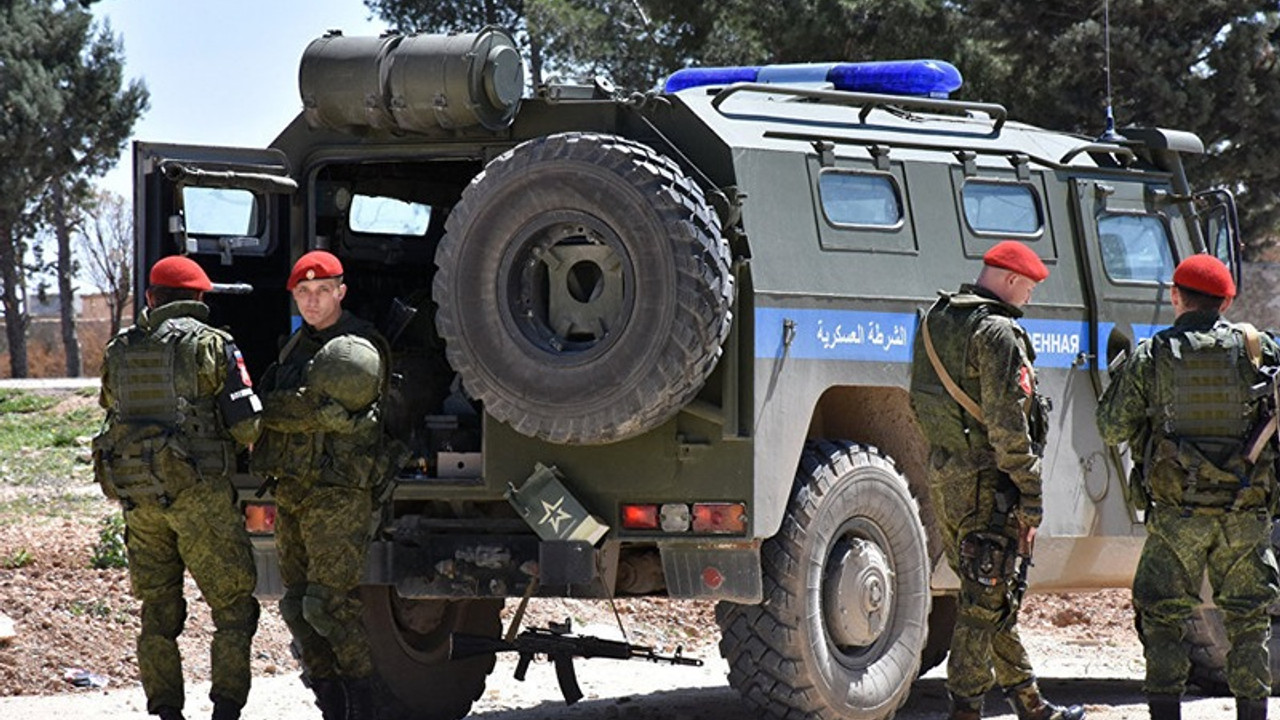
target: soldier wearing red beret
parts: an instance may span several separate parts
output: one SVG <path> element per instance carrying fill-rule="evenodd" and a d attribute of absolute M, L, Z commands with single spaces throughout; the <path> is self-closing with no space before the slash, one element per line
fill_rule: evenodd
<path fill-rule="evenodd" d="M 104 430 L 94 440 L 95 474 L 105 493 L 123 507 L 132 590 L 142 603 L 137 655 L 148 711 L 164 720 L 181 720 L 185 697 L 177 640 L 186 618 L 183 573 L 189 571 L 211 609 L 215 630 L 211 651 L 213 719 L 237 719 L 250 691 L 250 644 L 258 623 L 259 606 L 253 595 L 257 577 L 252 551 L 230 480 L 238 452 L 257 438 L 261 406 L 231 336 L 206 324 L 210 310 L 201 300 L 213 287 L 203 268 L 185 256 L 169 256 L 158 261 L 150 270 L 145 307 L 136 325 L 120 333 L 107 345 L 99 401 L 108 412 Z"/>
<path fill-rule="evenodd" d="M 1136 463 L 1134 488 L 1148 531 L 1133 583 L 1133 603 L 1139 615 L 1146 662 L 1145 688 L 1152 720 L 1177 720 L 1190 662 L 1183 632 L 1201 597 L 1201 581 L 1207 573 L 1231 643 L 1225 672 L 1240 720 L 1265 720 L 1272 683 L 1268 645 L 1270 618 L 1267 608 L 1276 600 L 1280 580 L 1270 538 L 1272 511 L 1276 502 L 1275 451 L 1269 436 L 1246 443 L 1265 422 L 1253 387 L 1267 380 L 1259 368 L 1280 364 L 1280 346 L 1251 327 L 1222 319 L 1237 291 L 1231 271 L 1214 256 L 1197 253 L 1176 266 L 1170 298 L 1176 314 L 1174 325 L 1141 342 L 1128 360 L 1114 370 L 1096 413 L 1102 439 L 1113 445 L 1126 442 Z"/>
<path fill-rule="evenodd" d="M 1020 596 L 1016 581 L 1015 558 L 1029 556 L 1042 515 L 1041 458 L 1047 431 L 1047 404 L 1036 394 L 1035 353 L 1027 333 L 1017 322 L 1035 287 L 1049 276 L 1049 270 L 1031 246 L 1004 240 L 986 251 L 978 278 L 955 293 L 943 293 L 924 318 L 916 335 L 911 380 L 911 403 L 930 446 L 928 477 L 948 561 L 962 582 L 947 669 L 947 685 L 951 700 L 950 720 L 979 720 L 987 692 L 998 684 L 1021 720 L 1080 720 L 1086 714 L 1080 705 L 1065 707 L 1049 704 L 1042 696 L 1016 627 Z"/>
<path fill-rule="evenodd" d="M 262 382 L 264 403 L 263 436 L 253 452 L 253 469 L 272 483 L 277 507 L 276 538 L 285 593 L 280 602 L 281 614 L 293 634 L 323 716 L 352 720 L 373 717 L 372 657 L 363 625 L 359 588 L 368 548 L 370 518 L 381 498 L 387 469 L 398 470 L 397 461 L 388 459 L 381 433 L 379 406 L 386 382 L 389 354 L 384 340 L 371 324 L 342 309 L 347 289 L 342 262 L 328 251 L 316 250 L 299 257 L 286 282 L 304 322 L 285 344 L 278 361 L 266 371 Z"/>

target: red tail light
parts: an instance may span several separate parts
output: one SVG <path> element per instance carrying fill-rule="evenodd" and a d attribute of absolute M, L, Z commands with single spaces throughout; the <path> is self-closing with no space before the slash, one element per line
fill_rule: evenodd
<path fill-rule="evenodd" d="M 250 503 L 245 505 L 244 511 L 245 519 L 245 528 L 251 534 L 267 535 L 274 533 L 277 511 L 276 505 L 269 503 Z"/>
<path fill-rule="evenodd" d="M 711 533 L 742 534 L 746 532 L 746 514 L 745 505 L 741 503 L 695 503 L 693 507 L 693 515 L 692 528 L 695 533 Z"/>
<path fill-rule="evenodd" d="M 656 530 L 660 528 L 659 517 L 659 506 L 655 504 L 624 504 L 621 509 L 621 518 L 623 528 L 631 530 Z"/>

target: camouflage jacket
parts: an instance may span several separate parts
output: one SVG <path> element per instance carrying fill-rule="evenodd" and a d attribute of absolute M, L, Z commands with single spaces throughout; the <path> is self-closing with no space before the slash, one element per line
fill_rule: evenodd
<path fill-rule="evenodd" d="M 226 333 L 206 325 L 200 331 L 192 334 L 185 342 L 189 351 L 176 355 L 175 375 L 195 380 L 194 397 L 187 399 L 212 398 L 217 403 L 225 428 L 216 430 L 220 434 L 225 430 L 239 445 L 246 446 L 254 442 L 259 433 L 258 399 L 254 394 L 240 353 Z M 123 335 L 138 331 L 152 333 L 168 320 L 178 318 L 191 318 L 202 324 L 208 321 L 209 309 L 204 303 L 195 301 L 179 301 L 143 310 L 135 327 L 125 330 L 108 344 L 102 368 L 99 404 L 108 411 L 108 422 L 112 421 L 120 390 L 117 378 L 111 373 L 113 355 L 123 352 Z"/>
<path fill-rule="evenodd" d="M 1173 371 L 1170 365 L 1157 362 L 1155 352 L 1158 345 L 1168 348 L 1170 341 L 1192 333 L 1219 339 L 1239 356 L 1239 381 L 1245 390 L 1258 380 L 1243 349 L 1242 330 L 1221 319 L 1217 312 L 1193 311 L 1178 316 L 1174 325 L 1139 343 L 1131 357 L 1111 373 L 1113 378 L 1100 399 L 1095 416 L 1102 439 L 1111 446 L 1127 441 L 1135 464 L 1134 489 L 1142 494 L 1135 504 L 1153 503 L 1172 507 L 1193 507 L 1204 505 L 1204 511 L 1262 507 L 1270 503 L 1274 481 L 1274 451 L 1269 446 L 1255 465 L 1249 467 L 1240 450 L 1246 437 L 1242 436 L 1217 457 L 1204 455 L 1196 442 L 1166 432 L 1165 416 L 1156 397 L 1158 385 L 1173 386 L 1178 380 L 1157 375 Z M 1209 485 L 1222 485 L 1228 501 L 1202 503 L 1189 493 L 1198 494 L 1196 474 Z M 1263 333 L 1261 366 L 1280 364 L 1280 347 Z M 1246 409 L 1248 422 L 1257 422 L 1257 407 Z"/>
<path fill-rule="evenodd" d="M 922 331 L 916 334 L 911 377 L 911 404 L 930 446 L 949 451 L 954 472 L 974 477 L 985 470 L 997 470 L 1007 476 L 1019 492 L 1018 509 L 1025 521 L 1038 526 L 1042 513 L 1041 459 L 1033 446 L 1029 413 L 1037 384 L 1033 368 L 1035 353 L 1026 331 L 1016 322 L 1023 312 L 976 285 L 966 284 L 956 293 L 943 293 L 924 318 L 940 361 L 955 382 L 978 404 L 984 416 L 985 425 L 969 415 L 946 391 L 924 348 Z"/>
<path fill-rule="evenodd" d="M 344 311 L 338 322 L 328 328 L 318 331 L 305 324 L 288 339 L 277 363 L 268 368 L 260 384 L 263 403 L 263 438 L 254 452 L 253 467 L 258 474 L 276 477 L 294 477 L 312 480 L 328 475 L 327 484 L 360 485 L 368 482 L 370 469 L 363 466 L 381 437 L 379 404 L 384 387 L 387 364 L 385 345 L 372 324 Z M 371 344 L 377 351 L 376 367 L 370 372 L 355 368 L 349 373 L 327 373 L 352 383 L 372 385 L 358 388 L 323 388 L 308 383 L 308 371 L 313 360 L 321 350 L 349 345 L 366 347 Z M 334 395 L 373 398 L 362 407 L 345 407 Z"/>

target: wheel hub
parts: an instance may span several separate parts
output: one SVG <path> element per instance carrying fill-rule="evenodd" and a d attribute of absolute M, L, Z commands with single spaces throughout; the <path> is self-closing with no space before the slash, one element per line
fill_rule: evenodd
<path fill-rule="evenodd" d="M 849 538 L 838 543 L 829 559 L 824 584 L 824 615 L 831 637 L 836 644 L 843 647 L 862 647 L 874 643 L 884 632 L 893 603 L 892 571 L 885 552 L 874 542 L 858 538 Z"/>
<path fill-rule="evenodd" d="M 510 319 L 532 346 L 556 358 L 584 360 L 603 354 L 624 325 L 628 306 L 629 271 L 618 249 L 619 240 L 609 227 L 575 213 L 561 211 L 546 214 L 527 230 L 511 257 L 504 301 Z"/>

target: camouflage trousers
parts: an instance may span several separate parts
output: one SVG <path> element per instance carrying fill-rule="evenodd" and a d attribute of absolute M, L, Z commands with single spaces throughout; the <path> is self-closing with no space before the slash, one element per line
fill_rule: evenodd
<path fill-rule="evenodd" d="M 259 616 L 259 605 L 253 594 L 257 577 L 251 546 L 241 515 L 234 503 L 234 491 L 226 480 L 204 481 L 183 491 L 167 509 L 150 502 L 125 511 L 126 538 L 131 584 L 134 595 L 141 601 L 141 629 L 137 644 L 139 670 L 150 713 L 165 705 L 180 710 L 184 704 L 183 673 L 176 639 L 182 631 L 187 614 L 183 591 L 184 568 L 189 571 L 210 607 L 215 630 L 211 645 L 212 698 L 216 696 L 243 706 L 250 690 L 250 651 Z"/>
<path fill-rule="evenodd" d="M 362 618 L 363 606 L 359 597 L 359 587 L 364 570 L 368 548 L 372 498 L 368 489 L 315 486 L 292 479 L 282 479 L 275 493 L 278 508 L 276 538 L 285 593 L 280 602 L 281 614 L 300 648 L 302 662 L 311 678 L 368 678 L 373 672 L 372 658 Z"/>
<path fill-rule="evenodd" d="M 1035 675 L 1017 629 L 1017 609 L 1012 602 L 1012 581 L 989 587 L 965 577 L 960 567 L 960 540 L 966 533 L 978 530 L 993 530 L 1007 534 L 1016 544 L 1016 535 L 1002 528 L 992 528 L 994 480 L 973 469 L 954 461 L 942 462 L 943 452 L 934 452 L 929 470 L 930 488 L 948 564 L 961 580 L 956 622 L 947 663 L 947 689 L 952 695 L 963 698 L 981 697 L 996 685 L 1002 688 L 1010 688 L 1032 679 Z"/>
<path fill-rule="evenodd" d="M 1133 583 L 1134 606 L 1138 612 L 1146 662 L 1146 693 L 1182 694 L 1190 667 L 1188 648 L 1184 643 L 1186 621 L 1201 601 L 1202 579 L 1207 571 L 1215 603 L 1222 611 L 1226 633 L 1232 647 L 1227 656 L 1227 680 L 1233 696 L 1258 700 L 1270 696 L 1271 679 L 1268 643 L 1270 632 L 1268 605 L 1276 599 L 1280 581 L 1270 539 L 1271 520 L 1254 512 L 1183 516 L 1179 509 L 1157 507 L 1149 511 L 1146 523 L 1148 533 Z"/>

